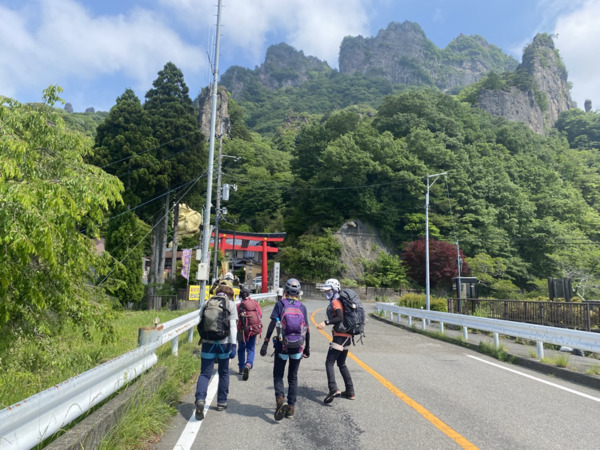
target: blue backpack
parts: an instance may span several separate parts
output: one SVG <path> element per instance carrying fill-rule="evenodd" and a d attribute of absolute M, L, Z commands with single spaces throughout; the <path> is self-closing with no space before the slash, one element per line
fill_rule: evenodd
<path fill-rule="evenodd" d="M 283 351 L 287 352 L 292 349 L 292 353 L 301 352 L 304 344 L 307 330 L 307 325 L 304 318 L 304 314 L 299 301 L 290 301 L 285 298 L 281 299 L 283 307 L 280 317 L 282 328 L 282 337 Z"/>

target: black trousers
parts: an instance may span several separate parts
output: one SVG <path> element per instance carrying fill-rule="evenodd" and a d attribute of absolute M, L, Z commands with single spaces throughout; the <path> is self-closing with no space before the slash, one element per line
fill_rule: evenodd
<path fill-rule="evenodd" d="M 351 338 L 340 336 L 334 336 L 326 357 L 326 370 L 329 390 L 337 390 L 337 385 L 335 376 L 334 365 L 336 362 L 345 385 L 345 391 L 350 394 L 354 394 L 354 388 L 353 383 L 346 361 L 348 350 L 340 350 L 333 347 L 345 347 L 349 345 Z"/>
<path fill-rule="evenodd" d="M 294 359 L 290 358 L 286 359 L 282 359 L 280 353 L 276 351 L 274 361 L 273 373 L 275 394 L 276 398 L 281 397 L 285 397 L 284 376 L 286 364 L 289 363 L 288 370 L 288 392 L 287 401 L 290 406 L 295 405 L 297 396 L 298 386 L 298 371 L 301 359 Z M 284 357 L 289 355 L 283 355 Z"/>

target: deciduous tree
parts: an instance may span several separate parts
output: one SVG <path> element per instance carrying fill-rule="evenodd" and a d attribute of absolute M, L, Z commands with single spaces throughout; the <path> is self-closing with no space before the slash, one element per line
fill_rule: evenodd
<path fill-rule="evenodd" d="M 122 185 L 117 178 L 92 165 L 86 164 L 83 159 L 91 150 L 91 141 L 78 133 L 69 132 L 57 111 L 49 106 L 59 102 L 60 87 L 52 86 L 43 92 L 46 105 L 34 107 L 24 105 L 4 97 L 0 97 L 0 247 L 0 333 L 21 331 L 40 333 L 56 332 L 65 321 L 71 321 L 87 330 L 94 325 L 109 326 L 104 290 L 94 286 L 94 270 L 100 268 L 101 264 L 92 240 L 109 207 L 121 201 Z"/>

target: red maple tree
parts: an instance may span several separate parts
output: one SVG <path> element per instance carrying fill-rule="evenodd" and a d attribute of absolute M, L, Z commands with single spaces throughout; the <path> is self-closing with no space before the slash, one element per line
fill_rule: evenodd
<path fill-rule="evenodd" d="M 458 276 L 456 247 L 446 242 L 433 239 L 429 239 L 429 254 L 430 284 L 434 286 L 451 286 L 452 278 Z M 426 245 L 425 238 L 421 236 L 420 240 L 405 243 L 402 258 L 408 276 L 418 283 L 424 286 L 426 281 L 426 254 L 425 249 Z M 464 254 L 460 250 L 460 255 L 463 262 L 461 276 L 467 276 L 470 271 L 468 264 L 464 260 Z"/>

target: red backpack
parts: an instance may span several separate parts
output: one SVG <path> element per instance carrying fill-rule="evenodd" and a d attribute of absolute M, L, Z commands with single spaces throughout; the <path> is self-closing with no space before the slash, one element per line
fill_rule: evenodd
<path fill-rule="evenodd" d="M 262 331 L 262 322 L 261 320 L 262 314 L 257 302 L 251 298 L 247 298 L 242 300 L 239 306 L 239 328 L 242 333 L 244 342 L 252 336 L 261 335 Z"/>

